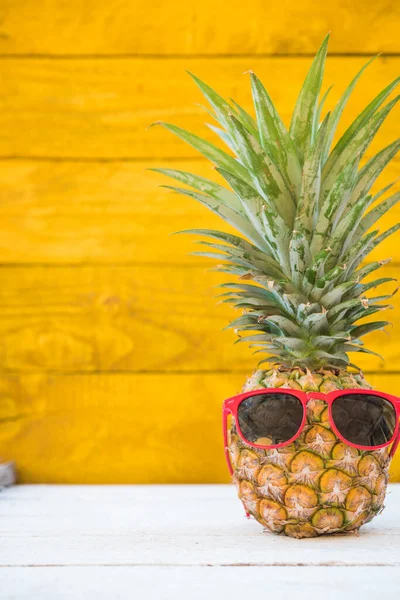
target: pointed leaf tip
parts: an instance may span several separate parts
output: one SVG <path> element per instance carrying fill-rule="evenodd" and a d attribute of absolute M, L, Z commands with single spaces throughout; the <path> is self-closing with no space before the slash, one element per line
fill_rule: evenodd
<path fill-rule="evenodd" d="M 300 157 L 303 161 L 312 142 L 312 132 L 318 107 L 318 100 L 321 88 L 329 38 L 329 33 L 324 39 L 314 58 L 303 84 L 293 112 L 289 131 L 293 141 L 299 150 Z"/>

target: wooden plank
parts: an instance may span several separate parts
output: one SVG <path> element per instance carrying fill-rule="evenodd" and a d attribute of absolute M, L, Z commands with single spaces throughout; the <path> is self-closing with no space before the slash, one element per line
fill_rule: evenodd
<path fill-rule="evenodd" d="M 148 370 L 153 371 L 251 369 L 255 364 L 244 344 L 232 346 L 236 338 L 232 331 L 221 331 L 237 313 L 225 305 L 217 303 L 213 296 L 220 292 L 212 287 L 225 280 L 213 273 L 204 283 L 205 266 L 193 269 L 165 268 L 150 269 L 125 267 L 95 268 L 31 268 L 0 269 L 0 352 L 2 368 L 14 370 L 48 370 L 66 372 L 108 370 Z"/>
<path fill-rule="evenodd" d="M 310 589 L 327 600 L 340 596 L 341 600 L 353 600 L 357 593 L 370 600 L 381 600 L 384 595 L 395 595 L 400 585 L 400 569 L 361 566 L 351 567 L 310 567 L 304 568 L 280 566 L 270 568 L 266 571 L 265 567 L 186 567 L 130 567 L 62 567 L 40 568 L 29 567 L 4 568 L 0 569 L 0 582 L 4 600 L 16 600 L 29 598 L 33 600 L 52 600 L 56 597 L 60 598 L 59 591 L 63 590 L 62 599 L 74 599 L 82 596 L 86 600 L 127 599 L 131 596 L 129 591 L 134 589 L 138 597 L 144 597 L 148 600 L 185 600 L 189 597 L 193 600 L 202 600 L 206 597 L 213 598 L 224 594 L 229 587 L 229 600 L 241 600 L 246 597 L 269 594 L 276 600 L 287 600 L 296 589 L 296 600 L 309 600 Z M 330 591 L 326 587 L 331 580 Z"/>
<path fill-rule="evenodd" d="M 222 446 L 221 407 L 223 399 L 239 392 L 246 376 L 238 373 L 156 374 L 124 374 L 60 375 L 39 373 L 34 375 L 3 375 L 0 379 L 0 404 L 2 412 L 2 424 L 0 428 L 0 455 L 6 460 L 16 460 L 20 482 L 71 483 L 190 483 L 229 482 Z M 380 373 L 368 375 L 368 381 L 377 389 L 397 394 L 400 384 L 400 375 Z M 400 452 L 392 464 L 392 480 L 400 481 Z"/>
<path fill-rule="evenodd" d="M 82 372 L 105 371 L 196 371 L 253 370 L 259 360 L 245 344 L 233 344 L 237 339 L 232 330 L 221 331 L 239 312 L 224 304 L 217 304 L 218 284 L 229 279 L 217 273 L 207 272 L 204 266 L 189 269 L 177 267 L 147 268 L 143 267 L 98 267 L 0 268 L 0 358 L 3 370 L 20 371 Z M 392 302 L 395 309 L 379 316 L 392 321 L 394 325 L 386 334 L 380 331 L 370 334 L 367 346 L 383 352 L 385 361 L 370 355 L 352 356 L 353 360 L 365 370 L 396 370 L 399 361 L 400 295 L 395 295 Z M 396 277 L 398 265 L 384 267 L 381 276 Z M 379 294 L 393 291 L 396 283 L 382 285 Z"/>
<path fill-rule="evenodd" d="M 97 566 L 120 566 L 122 573 L 129 566 L 158 567 L 147 580 L 156 579 L 161 567 L 204 567 L 192 583 L 195 588 L 210 569 L 205 567 L 238 567 L 255 569 L 262 567 L 265 581 L 269 586 L 269 574 L 279 571 L 284 579 L 284 567 L 291 567 L 301 578 L 301 566 L 318 567 L 326 585 L 327 578 L 334 586 L 338 567 L 348 567 L 348 580 L 352 579 L 360 593 L 363 587 L 354 574 L 358 567 L 368 567 L 375 573 L 378 566 L 400 567 L 399 485 L 391 485 L 384 513 L 361 529 L 359 536 L 324 536 L 306 541 L 265 533 L 256 521 L 244 519 L 243 509 L 232 486 L 178 486 L 18 486 L 1 495 L 0 502 L 4 514 L 0 555 L 0 565 L 56 567 L 61 565 L 86 567 Z M 396 584 L 395 573 L 398 569 L 386 570 L 386 578 Z M 227 571 L 226 584 L 231 584 Z M 311 591 L 308 585 L 303 591 Z M 268 586 L 268 594 L 274 589 Z"/>
<path fill-rule="evenodd" d="M 268 53 L 282 55 L 293 53 L 314 53 L 327 31 L 332 31 L 331 51 L 338 53 L 357 53 L 400 52 L 398 29 L 400 24 L 396 1 L 378 0 L 366 8 L 364 0 L 354 0 L 351 4 L 336 0 L 328 4 L 316 4 L 311 0 L 294 3 L 289 0 L 277 3 L 252 0 L 246 4 L 238 0 L 231 1 L 228 8 L 223 1 L 202 0 L 195 4 L 158 2 L 150 11 L 147 2 L 123 0 L 97 3 L 95 11 L 90 4 L 72 0 L 67 4 L 30 0 L 2 0 L 0 11 L 1 26 L 0 53 L 5 54 L 108 54 L 115 55 L 131 53 L 138 54 L 253 54 Z"/>
<path fill-rule="evenodd" d="M 92 263 L 175 264 L 195 266 L 198 262 L 188 254 L 196 249 L 191 236 L 169 236 L 173 232 L 196 227 L 233 231 L 215 215 L 196 202 L 158 186 L 169 182 L 167 178 L 149 171 L 148 167 L 154 166 L 153 162 L 90 162 L 14 161 L 0 161 L 0 216 L 2 224 L 0 251 L 1 263 L 27 263 L 66 264 L 88 262 Z M 160 161 L 161 166 L 194 172 L 215 180 L 222 181 L 207 161 Z M 397 239 L 393 236 L 374 252 L 375 257 L 391 256 L 400 263 L 400 251 Z M 379 190 L 399 177 L 399 161 L 387 167 L 374 189 Z M 400 205 L 396 206 L 390 214 L 383 216 L 379 226 L 384 230 L 400 220 Z"/>
<path fill-rule="evenodd" d="M 264 80 L 284 120 L 288 122 L 298 93 L 310 64 L 310 58 L 262 58 L 253 57 L 225 59 L 126 59 L 118 61 L 98 58 L 81 60 L 21 59 L 0 60 L 0 75 L 2 79 L 2 92 L 0 102 L 0 156 L 97 158 L 112 159 L 124 157 L 136 158 L 149 157 L 158 160 L 162 157 L 192 157 L 197 153 L 159 126 L 147 131 L 149 124 L 159 120 L 172 121 L 210 139 L 216 136 L 201 124 L 210 119 L 196 103 L 202 102 L 201 95 L 185 70 L 192 71 L 215 87 L 226 97 L 233 97 L 247 107 L 251 104 L 249 78 L 240 74 L 251 68 Z M 379 58 L 361 80 L 357 90 L 344 115 L 343 126 L 348 125 L 364 107 L 368 101 L 399 74 L 400 57 Z M 327 64 L 325 88 L 335 83 L 326 109 L 332 106 L 352 78 L 365 62 L 365 58 L 331 57 Z M 377 142 L 371 146 L 371 152 L 396 138 L 400 132 L 400 122 L 394 114 L 387 120 Z"/>
<path fill-rule="evenodd" d="M 57 376 L 41 374 L 26 376 L 1 376 L 0 381 L 0 395 L 2 411 L 2 423 L 0 429 L 0 456 L 7 460 L 12 458 L 17 464 L 20 482 L 74 483 L 192 483 L 229 481 L 222 448 L 221 425 L 221 404 L 224 397 L 239 392 L 245 375 L 198 374 L 194 375 L 128 375 Z"/>

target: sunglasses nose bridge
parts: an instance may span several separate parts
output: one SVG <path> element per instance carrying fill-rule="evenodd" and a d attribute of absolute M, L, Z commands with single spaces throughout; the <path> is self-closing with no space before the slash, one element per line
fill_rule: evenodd
<path fill-rule="evenodd" d="M 307 400 L 315 399 L 326 400 L 326 396 L 324 393 L 320 392 L 307 392 Z"/>

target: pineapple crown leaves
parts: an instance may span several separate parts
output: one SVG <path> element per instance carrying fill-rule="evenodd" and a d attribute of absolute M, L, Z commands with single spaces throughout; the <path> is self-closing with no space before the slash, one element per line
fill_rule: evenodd
<path fill-rule="evenodd" d="M 217 214 L 238 231 L 239 235 L 212 230 L 196 229 L 185 232 L 200 236 L 203 250 L 193 254 L 218 260 L 217 271 L 238 277 L 238 282 L 224 285 L 221 300 L 244 312 L 229 325 L 240 336 L 238 342 L 246 341 L 259 352 L 270 354 L 264 361 L 311 369 L 355 366 L 348 358 L 348 352 L 375 353 L 364 347 L 361 337 L 373 331 L 381 330 L 389 324 L 385 321 L 358 322 L 390 306 L 385 303 L 395 292 L 369 298 L 366 293 L 390 282 L 392 278 L 378 278 L 367 283 L 362 281 L 388 261 L 362 264 L 373 249 L 400 228 L 400 222 L 381 234 L 375 227 L 378 220 L 400 200 L 400 191 L 387 195 L 393 183 L 373 195 L 369 192 L 383 170 L 400 149 L 400 140 L 394 141 L 359 167 L 367 149 L 400 96 L 386 102 L 400 80 L 393 81 L 371 101 L 332 147 L 342 113 L 359 79 L 373 59 L 356 74 L 332 111 L 321 117 L 324 104 L 330 89 L 320 99 L 329 35 L 318 51 L 304 82 L 295 106 L 289 129 L 283 123 L 265 87 L 253 72 L 249 71 L 255 114 L 255 118 L 233 100 L 228 101 L 194 75 L 190 75 L 211 106 L 207 111 L 218 124 L 208 126 L 226 146 L 226 150 L 172 124 L 159 123 L 209 159 L 222 179 L 222 184 L 187 172 L 171 169 L 152 169 L 186 186 L 165 186 L 180 194 L 193 198 Z"/>

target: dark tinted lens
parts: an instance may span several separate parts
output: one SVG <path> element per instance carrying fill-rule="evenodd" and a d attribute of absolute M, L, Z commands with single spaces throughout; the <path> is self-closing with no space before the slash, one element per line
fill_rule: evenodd
<path fill-rule="evenodd" d="M 396 422 L 396 415 L 394 407 L 389 401 L 382 397 L 368 394 L 353 394 L 349 393 L 339 397 L 332 403 L 332 418 L 340 434 L 349 442 L 363 446 L 379 446 L 390 441 L 394 433 Z"/>
<path fill-rule="evenodd" d="M 250 442 L 268 445 L 273 445 L 285 442 L 291 439 L 298 431 L 301 425 L 303 417 L 303 407 L 299 399 L 292 395 L 283 393 L 272 393 L 268 394 L 259 394 L 248 398 L 241 402 L 238 409 L 238 416 L 240 428 L 243 435 Z"/>

